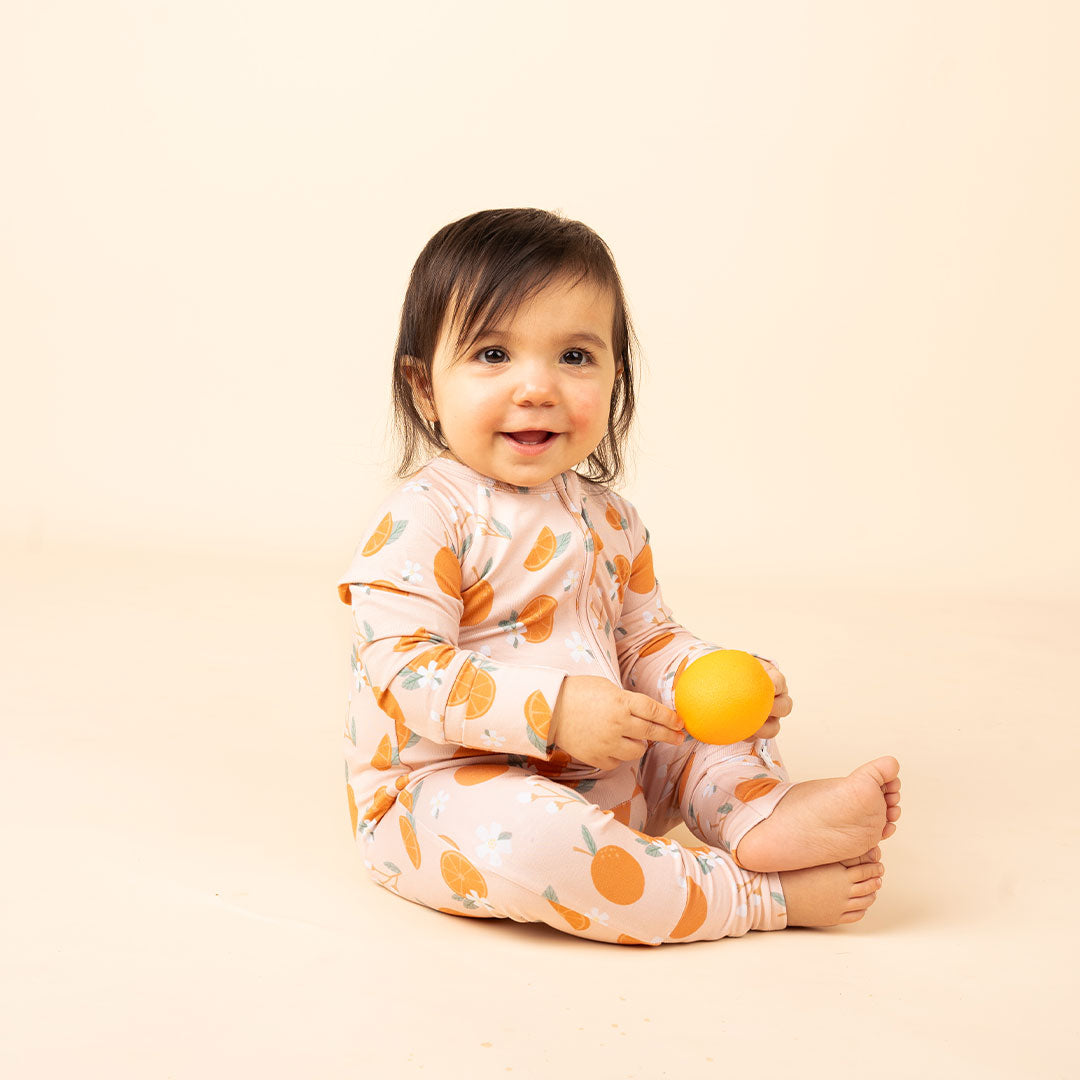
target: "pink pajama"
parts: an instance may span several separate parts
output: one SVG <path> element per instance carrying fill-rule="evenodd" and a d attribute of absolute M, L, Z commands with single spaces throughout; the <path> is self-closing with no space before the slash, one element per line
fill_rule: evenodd
<path fill-rule="evenodd" d="M 569 933 L 607 941 L 638 944 L 713 939 L 787 925 L 779 876 L 742 871 L 729 853 L 748 829 L 769 814 L 791 784 L 766 741 L 716 748 L 688 739 L 680 746 L 652 743 L 641 759 L 606 772 L 573 758 L 560 747 L 556 704 L 565 678 L 597 676 L 672 708 L 673 686 L 689 663 L 721 646 L 697 637 L 675 620 L 660 591 L 648 531 L 632 502 L 570 470 L 534 487 L 515 487 L 481 475 L 459 461 L 438 456 L 382 501 L 337 588 L 353 615 L 352 679 L 344 730 L 347 796 L 352 828 L 374 880 L 400 896 L 449 913 L 545 922 Z M 703 843 L 689 848 L 661 838 L 681 820 Z M 707 537 L 697 570 L 707 576 L 722 538 Z"/>
<path fill-rule="evenodd" d="M 750 742 L 715 748 L 689 739 L 680 747 L 654 742 L 642 758 L 574 786 L 527 767 L 464 759 L 419 773 L 401 791 L 393 807 L 359 841 L 372 879 L 396 894 L 423 905 L 454 914 L 546 923 L 564 932 L 603 941 L 637 945 L 708 940 L 787 926 L 780 875 L 742 871 L 729 854 L 746 831 L 766 816 L 790 787 L 784 768 L 766 763 Z M 682 819 L 703 844 L 690 848 L 661 837 Z M 742 801 L 735 793 L 740 788 L 753 797 Z"/>

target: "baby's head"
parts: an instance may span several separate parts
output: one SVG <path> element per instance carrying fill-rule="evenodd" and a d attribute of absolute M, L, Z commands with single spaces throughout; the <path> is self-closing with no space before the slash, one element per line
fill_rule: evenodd
<path fill-rule="evenodd" d="M 605 484 L 619 481 L 634 410 L 633 376 L 638 348 L 618 274 L 606 242 L 584 224 L 541 209 L 482 210 L 445 226 L 430 239 L 414 264 L 404 302 L 393 372 L 394 417 L 403 451 L 396 475 L 409 476 L 422 450 L 443 451 L 486 475 L 519 486 L 534 486 L 584 461 L 583 477 Z M 506 433 L 550 432 L 542 448 L 523 447 Z"/>

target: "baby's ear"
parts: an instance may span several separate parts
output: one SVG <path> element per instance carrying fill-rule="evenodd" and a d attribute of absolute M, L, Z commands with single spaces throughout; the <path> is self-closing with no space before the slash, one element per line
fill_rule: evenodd
<path fill-rule="evenodd" d="M 412 389 L 416 407 L 429 422 L 433 422 L 437 419 L 432 401 L 429 381 L 423 365 L 418 359 L 405 355 L 402 360 L 404 374 Z"/>

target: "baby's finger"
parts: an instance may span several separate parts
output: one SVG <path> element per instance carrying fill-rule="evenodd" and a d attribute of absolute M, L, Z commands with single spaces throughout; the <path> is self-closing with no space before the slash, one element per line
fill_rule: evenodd
<path fill-rule="evenodd" d="M 631 713 L 635 717 L 662 725 L 676 731 L 682 731 L 684 724 L 676 712 L 644 694 L 631 692 Z"/>
<path fill-rule="evenodd" d="M 660 741 L 678 745 L 685 741 L 687 733 L 681 729 L 677 731 L 658 723 L 633 717 L 631 725 L 627 733 L 624 737 L 645 739 L 655 742 Z"/>
<path fill-rule="evenodd" d="M 772 710 L 769 714 L 770 718 L 781 718 L 790 714 L 793 706 L 792 700 L 787 694 L 777 695 L 774 699 Z"/>

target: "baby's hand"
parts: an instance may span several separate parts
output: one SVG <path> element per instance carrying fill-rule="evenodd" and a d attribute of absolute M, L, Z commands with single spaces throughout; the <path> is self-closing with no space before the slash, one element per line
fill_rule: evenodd
<path fill-rule="evenodd" d="M 646 752 L 648 740 L 681 744 L 686 737 L 681 720 L 675 712 L 644 694 L 626 690 L 602 676 L 567 676 L 562 683 L 552 716 L 555 744 L 578 760 L 605 770 L 616 768 L 623 761 L 637 760 Z"/>
<path fill-rule="evenodd" d="M 792 699 L 788 696 L 785 676 L 779 670 L 772 662 L 758 657 L 772 680 L 774 687 L 774 700 L 772 709 L 765 723 L 748 739 L 767 739 L 775 737 L 780 731 L 779 718 L 789 715 L 792 710 Z"/>

